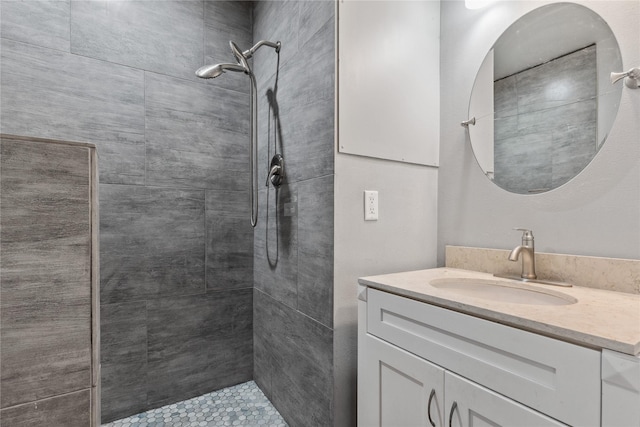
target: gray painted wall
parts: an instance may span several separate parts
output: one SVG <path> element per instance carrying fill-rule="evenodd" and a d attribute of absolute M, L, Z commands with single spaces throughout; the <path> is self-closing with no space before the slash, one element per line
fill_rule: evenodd
<path fill-rule="evenodd" d="M 463 0 L 442 2 L 441 29 L 441 151 L 438 196 L 438 264 L 444 266 L 444 248 L 446 244 L 495 248 L 511 248 L 519 244 L 520 234 L 511 227 L 528 227 L 534 230 L 537 250 L 548 252 L 640 259 L 640 124 L 637 120 L 640 103 L 637 91 L 624 89 L 617 118 L 606 142 L 594 160 L 574 179 L 558 189 L 538 195 L 519 195 L 508 193 L 491 183 L 482 173 L 473 156 L 467 133 L 458 123 L 466 119 L 473 80 L 468 78 L 470 72 L 475 73 L 492 44 L 510 23 L 542 3 L 538 2 L 497 2 L 486 8 L 477 10 L 466 10 Z M 620 45 L 625 70 L 640 63 L 640 50 L 637 42 L 640 38 L 640 1 L 624 1 L 599 1 L 579 2 L 591 8 L 608 22 Z"/>
<path fill-rule="evenodd" d="M 253 287 L 253 235 L 248 216 L 248 81 L 244 75 L 230 74 L 214 81 L 197 80 L 193 71 L 206 63 L 231 60 L 227 41 L 234 38 L 242 47 L 251 45 L 251 2 L 167 1 L 96 2 L 62 1 L 1 1 L 1 132 L 91 142 L 98 146 L 100 172 L 102 343 L 102 408 L 104 422 L 253 378 L 252 311 Z"/>
<path fill-rule="evenodd" d="M 440 131 L 439 124 L 440 87 L 439 66 L 440 2 L 350 2 L 338 2 L 339 61 L 338 92 L 340 98 L 337 129 L 339 151 L 335 157 L 335 196 L 334 331 L 335 426 L 356 425 L 357 409 L 357 282 L 359 277 L 435 267 L 437 258 L 437 202 L 438 168 L 424 165 L 426 159 L 435 156 L 427 164 L 437 164 Z M 363 190 L 378 190 L 379 216 L 378 221 L 364 221 Z M 346 85 L 353 84 L 354 79 L 366 87 L 365 80 L 374 85 L 376 78 L 383 89 L 376 95 L 369 94 L 358 100 L 344 98 L 356 95 L 354 91 L 344 90 Z M 373 124 L 374 118 L 341 107 L 351 104 L 362 104 L 373 99 L 382 100 L 362 108 L 379 108 L 386 118 Z M 397 57 L 420 50 L 421 60 L 409 67 L 397 62 Z M 370 138 L 372 129 L 381 130 L 381 135 L 393 135 L 384 141 L 379 138 Z M 363 34 L 370 38 L 362 50 L 358 49 Z M 395 40 L 394 49 L 380 48 L 390 40 Z M 358 132 L 343 132 L 345 122 Z M 409 99 L 392 102 L 409 91 Z M 403 147 L 396 151 L 398 140 L 404 138 Z M 359 80 L 364 69 L 370 75 Z M 355 145 L 359 150 L 342 150 Z M 405 134 L 396 130 L 405 125 Z M 428 132 L 417 132 L 427 126 Z M 395 155 L 381 156 L 391 151 Z M 370 70 L 372 63 L 378 70 Z M 347 154 L 356 152 L 362 155 Z"/>
<path fill-rule="evenodd" d="M 271 155 L 281 152 L 285 158 L 286 182 L 280 189 L 261 187 L 259 202 L 259 221 L 254 233 L 254 324 L 255 380 L 291 426 L 328 426 L 333 424 L 333 231 L 334 79 L 335 69 L 334 3 L 330 1 L 265 1 L 256 3 L 254 11 L 254 41 L 265 39 L 283 42 L 279 60 L 272 50 L 263 47 L 254 57 L 254 66 L 258 80 L 260 133 L 259 184 L 263 185 Z M 273 92 L 271 108 L 266 94 Z"/>

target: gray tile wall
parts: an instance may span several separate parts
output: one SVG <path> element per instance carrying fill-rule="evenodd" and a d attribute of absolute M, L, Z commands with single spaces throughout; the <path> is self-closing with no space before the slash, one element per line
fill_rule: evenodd
<path fill-rule="evenodd" d="M 494 85 L 495 113 L 494 182 L 509 191 L 526 194 L 531 191 L 555 188 L 565 183 L 579 173 L 590 161 L 597 151 L 597 78 L 595 45 L 586 48 L 500 80 Z"/>
<path fill-rule="evenodd" d="M 74 392 L 67 394 L 41 400 L 37 402 L 15 406 L 2 411 L 2 416 L 1 425 L 4 427 L 37 427 L 41 426 L 62 427 L 86 427 L 90 425 L 90 392 L 88 389 Z"/>
<path fill-rule="evenodd" d="M 263 188 L 259 195 L 259 222 L 254 235 L 254 376 L 256 381 L 291 426 L 333 426 L 333 242 L 334 104 L 334 3 L 330 1 L 257 1 L 254 11 L 254 41 L 265 39 L 282 42 L 280 57 L 266 47 L 255 53 L 254 66 L 258 82 L 259 104 L 259 155 L 260 177 L 266 177 L 268 163 L 273 153 L 280 152 L 285 157 L 286 183 L 277 190 Z"/>
<path fill-rule="evenodd" d="M 253 234 L 248 217 L 248 79 L 230 73 L 214 81 L 198 80 L 193 71 L 206 63 L 232 60 L 227 41 L 232 38 L 246 47 L 252 39 L 251 3 L 218 1 L 4 1 L 0 2 L 1 31 L 0 108 L 1 132 L 91 142 L 98 146 L 100 172 L 102 343 L 102 419 L 107 421 L 250 379 L 253 373 L 252 317 L 253 257 Z"/>
<path fill-rule="evenodd" d="M 92 384 L 91 299 L 91 269 L 92 225 L 90 148 L 83 146 L 74 146 L 6 137 L 0 139 L 0 219 L 0 245 L 2 252 L 0 267 L 0 427 L 47 425 L 55 427 L 89 425 L 90 404 L 89 397 Z"/>

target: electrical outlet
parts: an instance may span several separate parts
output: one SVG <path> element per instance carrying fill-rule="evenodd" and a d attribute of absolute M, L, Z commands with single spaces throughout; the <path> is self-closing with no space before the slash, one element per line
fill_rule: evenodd
<path fill-rule="evenodd" d="M 364 219 L 367 221 L 374 221 L 378 220 L 378 191 L 374 191 L 364 190 Z"/>

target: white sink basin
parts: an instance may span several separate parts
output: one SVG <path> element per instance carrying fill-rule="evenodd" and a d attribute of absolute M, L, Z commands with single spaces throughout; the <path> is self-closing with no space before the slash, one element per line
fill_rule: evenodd
<path fill-rule="evenodd" d="M 534 305 L 542 305 L 553 306 L 574 304 L 578 301 L 571 296 L 555 291 L 536 288 L 514 282 L 482 279 L 464 278 L 444 278 L 431 280 L 430 285 L 436 288 L 458 295 L 510 303 Z"/>

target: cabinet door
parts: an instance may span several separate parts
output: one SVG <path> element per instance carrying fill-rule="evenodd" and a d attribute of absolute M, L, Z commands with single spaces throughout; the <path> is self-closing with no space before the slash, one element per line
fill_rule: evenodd
<path fill-rule="evenodd" d="M 450 427 L 472 426 L 477 427 L 489 427 L 504 426 L 533 427 L 564 426 L 566 425 L 557 421 L 492 391 L 452 373 L 447 371 L 445 375 L 445 391 L 446 425 Z"/>
<path fill-rule="evenodd" d="M 444 395 L 444 370 L 384 341 L 370 335 L 365 335 L 366 351 L 359 356 L 360 374 L 359 403 L 360 407 L 358 425 L 362 427 L 420 427 L 442 426 Z"/>

